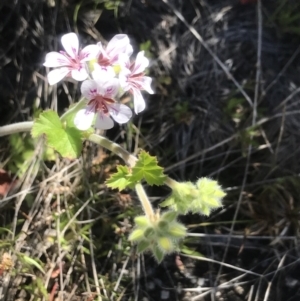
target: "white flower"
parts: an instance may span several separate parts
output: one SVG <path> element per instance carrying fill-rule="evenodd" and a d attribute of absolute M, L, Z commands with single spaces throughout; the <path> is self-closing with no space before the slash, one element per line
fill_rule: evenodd
<path fill-rule="evenodd" d="M 100 49 L 100 53 L 98 57 L 98 64 L 101 66 L 108 66 L 119 65 L 119 64 L 123 65 L 125 62 L 125 60 L 129 58 L 133 51 L 133 49 L 130 43 L 130 41 L 127 35 L 123 34 L 118 34 L 113 37 L 109 42 L 105 48 L 104 48 L 100 42 L 97 44 Z"/>
<path fill-rule="evenodd" d="M 96 118 L 95 127 L 99 129 L 109 129 L 113 127 L 113 121 L 110 116 L 117 122 L 121 124 L 128 122 L 132 116 L 132 112 L 130 108 L 125 105 L 121 104 L 115 102 L 114 98 L 118 92 L 119 87 L 119 83 L 118 79 L 114 78 L 105 79 L 101 78 L 97 78 L 96 80 L 87 80 L 82 83 L 81 87 L 81 91 L 83 95 L 88 101 L 87 107 L 79 111 L 75 116 L 74 123 L 78 129 L 82 130 L 86 130 L 92 125 L 95 115 L 97 115 Z"/>
<path fill-rule="evenodd" d="M 152 78 L 144 75 L 144 70 L 149 66 L 149 61 L 144 55 L 144 51 L 140 51 L 137 55 L 135 62 L 131 63 L 127 62 L 127 68 L 120 71 L 119 77 L 121 86 L 125 91 L 129 91 L 133 95 L 134 101 L 134 108 L 136 115 L 145 109 L 145 101 L 140 90 L 144 90 L 151 94 L 154 93 L 151 87 Z"/>
<path fill-rule="evenodd" d="M 46 55 L 44 66 L 49 67 L 58 67 L 57 69 L 53 70 L 48 73 L 48 81 L 50 85 L 57 83 L 65 77 L 69 76 L 78 81 L 82 81 L 86 79 L 88 75 L 85 64 L 86 62 L 96 58 L 99 52 L 99 47 L 96 45 L 91 45 L 87 46 L 81 50 L 79 48 L 79 41 L 77 35 L 73 33 L 62 35 L 61 42 L 65 50 L 66 51 L 55 52 L 51 52 Z"/>
<path fill-rule="evenodd" d="M 92 75 L 93 79 L 97 81 L 98 80 L 104 79 L 109 80 L 115 77 L 115 75 L 116 75 L 113 67 L 109 66 L 100 66 L 99 64 L 95 63 L 93 67 L 93 70 Z"/>

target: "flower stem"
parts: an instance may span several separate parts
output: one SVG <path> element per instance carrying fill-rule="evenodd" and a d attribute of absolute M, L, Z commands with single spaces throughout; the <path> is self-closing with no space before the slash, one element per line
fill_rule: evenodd
<path fill-rule="evenodd" d="M 27 132 L 31 131 L 33 124 L 33 122 L 31 121 L 26 121 L 28 122 L 23 122 L 15 123 L 8 125 L 0 127 L 0 137 L 17 133 L 22 132 Z"/>
<path fill-rule="evenodd" d="M 139 199 L 141 203 L 145 213 L 147 217 L 152 218 L 154 215 L 154 211 L 146 193 L 141 183 L 137 183 L 135 186 L 135 189 Z"/>
<path fill-rule="evenodd" d="M 168 186 L 172 189 L 176 188 L 175 187 L 178 183 L 177 181 L 169 177 L 167 177 L 164 183 L 164 184 Z"/>
<path fill-rule="evenodd" d="M 88 140 L 89 140 L 109 150 L 118 156 L 125 161 L 125 163 L 131 167 L 133 167 L 136 163 L 137 159 L 136 157 L 132 155 L 118 144 L 113 142 L 106 138 L 102 136 L 95 134 L 93 134 L 89 136 Z"/>

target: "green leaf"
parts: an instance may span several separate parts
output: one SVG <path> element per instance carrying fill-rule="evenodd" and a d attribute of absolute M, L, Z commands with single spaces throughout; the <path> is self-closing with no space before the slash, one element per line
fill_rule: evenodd
<path fill-rule="evenodd" d="M 156 246 L 155 246 L 153 247 L 152 248 L 152 252 L 154 256 L 158 263 L 161 263 L 164 257 L 164 252 Z"/>
<path fill-rule="evenodd" d="M 169 234 L 173 237 L 180 238 L 184 238 L 187 234 L 187 230 L 185 226 L 179 223 L 174 223 L 170 226 L 169 230 Z"/>
<path fill-rule="evenodd" d="M 57 151 L 64 157 L 71 159 L 77 158 L 80 154 L 82 149 L 81 132 L 77 128 L 68 126 L 66 122 L 63 124 L 59 118 L 56 112 L 51 110 L 47 110 L 40 114 L 39 118 L 35 120 L 33 127 L 31 132 L 33 137 L 38 137 L 44 134 L 47 138 L 48 145 L 53 148 Z"/>
<path fill-rule="evenodd" d="M 168 231 L 169 227 L 169 222 L 168 222 L 164 220 L 160 220 L 157 224 L 157 227 L 160 232 L 164 232 Z"/>
<path fill-rule="evenodd" d="M 121 166 L 117 166 L 117 172 L 113 174 L 112 174 L 110 178 L 106 180 L 106 185 L 111 188 L 114 189 L 119 189 L 120 191 L 128 187 L 131 187 L 132 182 L 131 179 L 128 167 L 127 166 L 123 166 L 119 165 Z"/>
<path fill-rule="evenodd" d="M 149 218 L 146 216 L 137 216 L 139 217 L 135 217 L 134 220 L 135 224 L 140 227 L 145 227 L 149 226 Z"/>
<path fill-rule="evenodd" d="M 163 185 L 166 178 L 166 175 L 163 174 L 163 168 L 159 166 L 158 166 L 156 157 L 152 156 L 150 156 L 147 152 L 143 151 L 141 151 L 140 155 L 139 153 L 139 158 L 136 164 L 132 169 L 132 173 L 131 180 L 136 183 L 142 180 L 143 179 L 145 179 L 148 184 L 151 185 Z"/>
<path fill-rule="evenodd" d="M 145 250 L 149 248 L 150 244 L 150 242 L 148 241 L 143 240 L 141 241 L 137 244 L 137 252 L 140 253 L 144 252 Z"/>
<path fill-rule="evenodd" d="M 45 274 L 45 272 L 41 265 L 35 260 L 30 257 L 29 257 L 26 255 L 22 254 L 21 257 L 25 263 L 27 263 L 29 265 L 34 266 L 38 269 L 44 274 Z"/>
<path fill-rule="evenodd" d="M 177 218 L 178 213 L 175 211 L 166 211 L 168 212 L 163 213 L 162 218 L 163 220 L 171 223 L 172 222 Z"/>
<path fill-rule="evenodd" d="M 169 253 L 173 251 L 174 251 L 174 246 L 171 239 L 167 237 L 159 237 L 157 241 L 159 246 L 163 252 Z"/>
<path fill-rule="evenodd" d="M 85 254 L 90 255 L 90 249 L 87 248 L 83 246 L 81 246 L 81 249 Z"/>
<path fill-rule="evenodd" d="M 130 234 L 128 239 L 131 241 L 137 241 L 141 240 L 144 236 L 144 231 L 141 229 L 137 229 L 135 230 Z"/>
<path fill-rule="evenodd" d="M 154 231 L 153 227 L 150 226 L 149 228 L 145 229 L 143 234 L 145 238 L 149 239 L 156 238 L 157 234 L 155 230 Z"/>
<path fill-rule="evenodd" d="M 174 205 L 175 201 L 174 203 L 174 198 L 170 197 L 169 198 L 165 200 L 159 204 L 161 207 L 166 207 Z M 176 213 L 177 215 L 177 212 Z"/>
<path fill-rule="evenodd" d="M 14 233 L 10 230 L 6 228 L 2 227 L 0 227 L 0 234 L 4 233 L 3 232 L 8 234 L 12 234 Z"/>
<path fill-rule="evenodd" d="M 3 248 L 7 246 L 11 246 L 12 244 L 12 243 L 0 240 L 0 247 Z"/>
<path fill-rule="evenodd" d="M 45 299 L 47 299 L 48 295 L 47 289 L 46 289 L 42 279 L 41 278 L 37 278 L 36 277 L 35 282 L 39 290 L 42 294 Z"/>
<path fill-rule="evenodd" d="M 181 245 L 180 251 L 185 254 L 189 255 L 194 256 L 205 258 L 206 257 L 202 254 L 192 249 L 185 245 L 183 245 L 182 247 Z"/>
<path fill-rule="evenodd" d="M 9 136 L 9 140 L 10 152 L 11 157 L 8 163 L 8 169 L 12 172 L 17 174 L 17 176 L 21 178 L 26 172 L 29 167 L 32 163 L 32 159 L 35 149 L 34 140 L 28 135 L 13 134 Z M 35 171 L 38 167 L 39 164 L 37 160 L 35 165 L 34 163 L 34 169 Z"/>

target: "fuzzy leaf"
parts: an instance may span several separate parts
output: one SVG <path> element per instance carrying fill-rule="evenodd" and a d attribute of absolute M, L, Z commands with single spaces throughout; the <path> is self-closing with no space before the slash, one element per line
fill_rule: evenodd
<path fill-rule="evenodd" d="M 174 201 L 172 197 L 169 197 L 169 198 L 165 200 L 159 204 L 161 207 L 166 207 L 174 205 L 175 202 Z M 176 213 L 177 215 L 177 212 Z"/>
<path fill-rule="evenodd" d="M 155 237 L 156 235 L 156 231 L 152 228 L 154 227 L 150 227 L 144 230 L 144 237 L 148 239 L 157 238 Z"/>
<path fill-rule="evenodd" d="M 141 229 L 137 229 L 135 230 L 130 234 L 128 239 L 131 241 L 137 241 L 141 240 L 144 236 L 144 231 Z"/>
<path fill-rule="evenodd" d="M 182 247 L 181 245 L 180 251 L 185 254 L 199 257 L 201 258 L 201 257 L 205 258 L 206 257 L 202 254 L 194 250 L 187 246 L 183 245 Z"/>
<path fill-rule="evenodd" d="M 136 164 L 132 169 L 132 173 L 131 180 L 134 182 L 138 182 L 142 180 L 143 179 L 145 179 L 148 184 L 151 185 L 163 185 L 166 178 L 166 177 L 163 172 L 163 168 L 159 166 L 158 166 L 156 157 L 152 156 L 150 156 L 147 152 L 143 151 L 141 151 L 140 155 L 139 153 L 139 158 Z"/>
<path fill-rule="evenodd" d="M 172 222 L 176 219 L 178 214 L 177 213 L 176 211 L 168 211 L 164 213 L 163 212 L 162 218 L 163 220 L 168 222 Z"/>
<path fill-rule="evenodd" d="M 169 227 L 169 223 L 168 222 L 164 220 L 160 220 L 157 224 L 157 226 L 160 231 L 160 232 L 164 232 L 168 231 Z"/>
<path fill-rule="evenodd" d="M 163 252 L 169 253 L 173 251 L 174 251 L 174 246 L 171 239 L 167 237 L 159 237 L 157 241 L 159 246 Z"/>
<path fill-rule="evenodd" d="M 62 157 L 73 159 L 77 158 L 80 155 L 82 148 L 81 134 L 79 130 L 74 127 L 70 127 L 66 124 L 63 125 L 56 112 L 51 110 L 47 110 L 40 114 L 38 119 L 35 120 L 33 127 L 31 132 L 33 137 L 38 137 L 44 134 L 47 138 L 48 146 L 53 148 L 60 153 Z"/>
<path fill-rule="evenodd" d="M 184 238 L 187 234 L 187 230 L 185 226 L 179 223 L 175 223 L 171 225 L 169 229 L 169 234 L 173 236 L 172 237 L 180 238 Z"/>
<path fill-rule="evenodd" d="M 159 247 L 155 246 L 153 247 L 152 248 L 152 252 L 154 256 L 158 263 L 161 263 L 164 257 L 164 253 L 163 252 Z"/>
<path fill-rule="evenodd" d="M 143 240 L 141 241 L 137 244 L 137 252 L 140 253 L 144 252 L 148 247 L 149 249 L 150 243 L 151 242 Z"/>
<path fill-rule="evenodd" d="M 130 177 L 129 170 L 127 166 L 123 166 L 119 165 L 118 167 L 117 165 L 117 172 L 111 175 L 109 179 L 106 180 L 106 185 L 109 187 L 113 189 L 119 189 L 119 191 L 120 191 L 128 187 L 131 187 L 132 182 Z"/>
<path fill-rule="evenodd" d="M 140 227 L 145 227 L 149 226 L 149 220 L 147 216 L 137 216 L 139 217 L 135 217 L 134 220 L 135 224 Z"/>

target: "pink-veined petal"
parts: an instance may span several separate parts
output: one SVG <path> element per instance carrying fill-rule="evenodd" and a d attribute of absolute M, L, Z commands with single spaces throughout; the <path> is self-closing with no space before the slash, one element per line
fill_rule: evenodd
<path fill-rule="evenodd" d="M 113 120 L 108 116 L 104 114 L 99 112 L 97 115 L 96 119 L 95 126 L 97 129 L 104 129 L 102 130 L 111 129 L 114 125 Z"/>
<path fill-rule="evenodd" d="M 148 92 L 149 94 L 153 94 L 154 92 L 151 87 L 152 79 L 151 77 L 144 76 L 140 79 L 139 83 L 143 89 L 144 90 Z"/>
<path fill-rule="evenodd" d="M 119 35 L 115 35 L 109 42 L 106 48 L 106 51 L 110 58 L 116 60 L 121 53 L 124 53 L 128 55 L 129 57 L 132 53 L 132 46 L 130 45 L 130 41 L 127 35 L 123 34 L 117 34 Z"/>
<path fill-rule="evenodd" d="M 101 42 L 98 42 L 97 45 L 99 48 L 99 55 L 101 54 L 101 60 L 105 60 L 109 62 L 110 60 L 110 58 L 107 53 Z M 99 60 L 99 56 L 98 57 Z"/>
<path fill-rule="evenodd" d="M 128 81 L 128 77 L 129 77 L 131 73 L 129 69 L 128 68 L 124 68 L 120 71 L 119 76 L 119 82 L 121 87 L 124 91 L 128 91 L 130 89 L 130 85 Z"/>
<path fill-rule="evenodd" d="M 122 71 L 124 69 L 129 69 L 130 67 L 130 60 L 128 55 L 124 53 L 120 53 L 122 54 L 119 54 L 118 61 L 119 66 L 120 64 L 121 70 Z"/>
<path fill-rule="evenodd" d="M 87 80 L 83 82 L 81 86 L 81 92 L 84 97 L 89 100 L 93 99 L 98 93 L 98 85 L 96 81 L 92 80 Z"/>
<path fill-rule="evenodd" d="M 128 122 L 132 116 L 132 112 L 130 108 L 128 106 L 121 104 L 116 103 L 114 104 L 109 105 L 109 111 L 112 118 L 117 122 L 121 124 Z"/>
<path fill-rule="evenodd" d="M 127 77 L 125 77 L 119 76 L 120 87 L 122 88 L 124 92 L 129 91 L 131 87 L 127 80 Z"/>
<path fill-rule="evenodd" d="M 79 70 L 73 69 L 71 72 L 71 74 L 72 78 L 78 81 L 82 81 L 86 79 L 88 76 L 88 74 L 85 68 L 86 67 L 83 67 Z"/>
<path fill-rule="evenodd" d="M 64 35 L 63 35 L 61 39 L 61 42 L 68 55 L 74 59 L 75 59 L 78 57 L 79 41 L 77 35 L 74 33 L 69 33 Z"/>
<path fill-rule="evenodd" d="M 131 56 L 133 52 L 133 48 L 131 44 L 128 44 L 125 49 L 125 52 L 124 52 L 129 58 Z"/>
<path fill-rule="evenodd" d="M 144 72 L 144 70 L 148 67 L 149 63 L 149 61 L 144 55 L 144 51 L 140 51 L 137 55 L 136 58 L 134 68 L 132 71 L 133 74 L 138 74 Z"/>
<path fill-rule="evenodd" d="M 95 45 L 97 45 L 99 49 L 99 54 L 102 53 L 106 58 L 110 58 L 107 56 L 107 54 L 104 47 L 103 46 L 101 42 L 99 42 Z"/>
<path fill-rule="evenodd" d="M 57 52 L 50 52 L 46 55 L 45 59 L 45 63 L 43 65 L 46 67 L 59 67 L 66 66 L 70 65 L 70 61 L 62 54 Z"/>
<path fill-rule="evenodd" d="M 86 130 L 90 128 L 92 124 L 95 114 L 94 112 L 90 111 L 87 109 L 82 109 L 77 112 L 74 119 L 74 123 L 76 127 L 80 130 Z"/>
<path fill-rule="evenodd" d="M 97 81 L 99 88 L 100 94 L 106 97 L 111 98 L 112 98 L 117 95 L 118 92 L 120 87 L 119 80 L 116 78 L 111 78 L 111 79 L 104 81 L 97 80 Z"/>
<path fill-rule="evenodd" d="M 132 89 L 133 96 L 134 100 L 134 110 L 136 114 L 137 114 L 141 112 L 145 109 L 146 103 L 145 105 L 145 101 L 141 92 L 139 89 Z"/>
<path fill-rule="evenodd" d="M 60 68 L 50 71 L 47 76 L 48 79 L 48 83 L 51 85 L 53 85 L 59 82 L 60 81 L 69 74 L 70 71 L 68 67 L 63 67 L 61 68 Z"/>
<path fill-rule="evenodd" d="M 97 45 L 89 45 L 85 47 L 80 51 L 80 55 L 79 55 L 81 63 L 82 62 L 89 61 L 97 57 L 100 51 L 100 47 Z"/>

